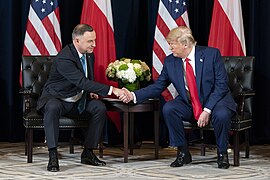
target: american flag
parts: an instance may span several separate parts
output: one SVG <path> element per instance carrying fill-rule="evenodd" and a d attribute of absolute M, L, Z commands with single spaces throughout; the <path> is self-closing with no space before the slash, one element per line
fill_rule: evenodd
<path fill-rule="evenodd" d="M 59 21 L 60 23 L 59 6 L 59 0 L 31 0 L 27 25 L 26 30 L 25 38 L 24 42 L 23 55 L 56 55 L 61 49 L 61 39 L 60 26 Z"/>
<path fill-rule="evenodd" d="M 152 71 L 153 75 L 153 79 L 156 80 L 161 72 L 163 65 L 164 58 L 172 52 L 169 49 L 169 45 L 166 40 L 165 38 L 171 29 L 172 29 L 178 26 L 188 26 L 189 28 L 189 23 L 187 11 L 187 0 L 160 0 L 158 13 L 156 26 L 155 33 L 153 51 L 153 66 Z M 177 93 L 173 85 L 170 85 L 162 94 L 166 100 L 170 100 L 174 98 L 177 94 Z"/>

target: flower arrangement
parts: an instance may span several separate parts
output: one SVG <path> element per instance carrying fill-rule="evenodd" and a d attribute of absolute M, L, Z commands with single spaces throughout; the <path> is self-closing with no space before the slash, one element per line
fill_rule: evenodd
<path fill-rule="evenodd" d="M 146 63 L 140 60 L 130 59 L 126 58 L 122 58 L 120 59 L 110 63 L 107 68 L 106 71 L 106 76 L 111 80 L 120 82 L 124 84 L 129 84 L 134 83 L 140 81 L 150 81 L 151 77 L 150 69 Z"/>

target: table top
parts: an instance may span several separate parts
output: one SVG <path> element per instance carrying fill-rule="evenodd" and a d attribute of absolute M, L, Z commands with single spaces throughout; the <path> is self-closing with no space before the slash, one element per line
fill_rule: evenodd
<path fill-rule="evenodd" d="M 102 100 L 105 104 L 109 112 L 110 111 L 127 112 L 141 112 L 158 111 L 159 109 L 159 100 L 157 99 L 150 99 L 141 103 L 136 103 L 136 104 L 132 102 L 127 103 L 123 103 L 121 100 L 113 98 L 103 98 Z"/>

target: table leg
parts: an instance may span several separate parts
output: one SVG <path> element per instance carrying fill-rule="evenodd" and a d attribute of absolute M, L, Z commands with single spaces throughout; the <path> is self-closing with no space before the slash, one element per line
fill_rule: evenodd
<path fill-rule="evenodd" d="M 129 119 L 130 123 L 129 121 L 130 125 L 130 135 L 129 133 L 130 137 L 130 142 L 129 140 L 130 144 L 130 154 L 133 155 L 134 140 L 134 113 L 129 113 L 129 117 L 130 115 Z"/>
<path fill-rule="evenodd" d="M 129 135 L 128 130 L 128 120 L 129 122 L 128 112 L 124 112 L 124 116 L 123 120 L 124 122 L 123 121 L 124 127 L 123 126 L 124 134 L 124 163 L 127 163 L 128 161 L 128 133 Z"/>
<path fill-rule="evenodd" d="M 155 159 L 158 159 L 159 147 L 159 111 L 154 111 L 154 128 L 155 130 L 154 129 L 155 133 L 154 131 L 155 136 L 154 134 L 155 138 Z"/>

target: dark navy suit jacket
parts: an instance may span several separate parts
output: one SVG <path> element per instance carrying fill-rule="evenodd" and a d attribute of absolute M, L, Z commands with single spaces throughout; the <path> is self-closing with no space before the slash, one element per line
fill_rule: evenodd
<path fill-rule="evenodd" d="M 74 96 L 84 90 L 87 92 L 92 92 L 97 94 L 101 96 L 105 96 L 108 94 L 110 86 L 102 84 L 93 81 L 93 69 L 94 57 L 93 53 L 87 54 L 87 58 L 88 79 L 84 74 L 83 68 L 81 64 L 79 56 L 73 44 L 69 44 L 60 51 L 53 62 L 50 73 L 49 77 L 45 85 L 38 103 L 37 110 L 41 109 L 47 101 L 51 98 L 58 98 L 60 99 Z"/>
<path fill-rule="evenodd" d="M 199 97 L 203 108 L 205 107 L 212 110 L 218 102 L 225 106 L 233 111 L 236 111 L 236 105 L 232 97 L 229 89 L 227 83 L 227 75 L 222 58 L 218 49 L 207 47 L 199 46 L 195 46 L 195 60 L 196 82 L 198 90 Z M 180 98 L 184 101 L 188 103 L 188 99 L 184 81 L 183 62 L 181 58 L 175 57 L 171 54 L 165 58 L 163 68 L 160 75 L 155 83 L 145 88 L 135 91 L 136 98 L 138 103 L 148 99 L 149 98 L 158 97 L 168 85 L 173 84 L 179 94 L 177 98 Z"/>

